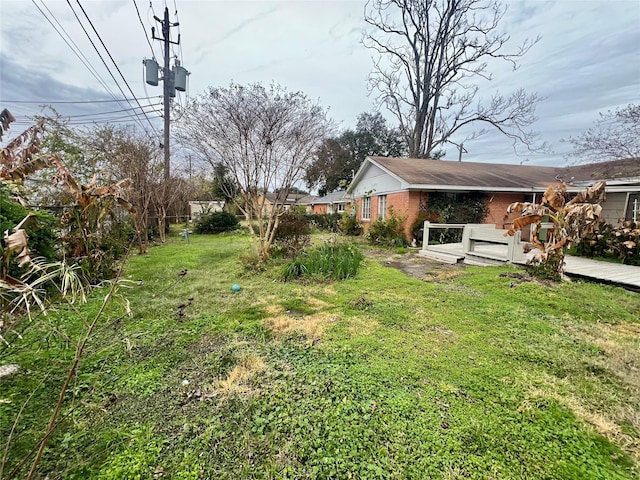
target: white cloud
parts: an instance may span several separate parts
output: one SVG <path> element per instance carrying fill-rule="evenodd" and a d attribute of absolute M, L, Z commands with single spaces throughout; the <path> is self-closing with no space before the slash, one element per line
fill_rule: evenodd
<path fill-rule="evenodd" d="M 292 90 L 301 90 L 330 109 L 330 115 L 345 126 L 353 126 L 358 113 L 372 110 L 374 100 L 367 96 L 366 80 L 371 67 L 371 53 L 360 44 L 364 1 L 177 1 L 182 46 L 172 48 L 182 58 L 184 66 L 192 72 L 189 84 L 192 95 L 202 93 L 206 87 L 251 82 L 277 82 Z M 498 62 L 490 66 L 495 80 L 482 86 L 485 97 L 497 90 L 505 95 L 522 86 L 545 97 L 538 107 L 539 122 L 534 126 L 558 153 L 543 157 L 529 156 L 532 163 L 564 163 L 562 154 L 569 147 L 559 142 L 560 138 L 579 134 L 591 125 L 599 112 L 640 100 L 640 7 L 637 0 L 612 1 L 510 1 L 502 25 L 511 36 L 513 49 L 526 38 L 543 37 L 523 59 L 521 68 L 514 72 L 508 64 Z M 70 101 L 90 94 L 103 95 L 99 85 L 31 2 L 2 0 L 0 4 L 0 37 L 2 44 L 0 76 L 0 101 L 21 99 L 58 100 L 65 94 Z M 161 88 L 145 86 L 142 80 L 142 58 L 152 56 L 132 1 L 81 1 L 136 96 L 161 95 Z M 119 93 L 66 2 L 44 2 L 115 93 Z M 520 162 L 522 158 L 514 156 L 509 141 L 498 135 L 489 135 L 464 145 L 469 151 L 466 160 Z M 136 0 L 148 35 L 152 25 L 158 27 L 152 15 L 163 16 L 164 3 L 154 0 L 152 11 L 144 0 Z M 5 105 L 24 114 L 29 110 L 25 105 Z M 173 2 L 168 2 L 171 21 L 175 21 Z M 161 42 L 152 41 L 156 54 L 161 52 Z M 455 158 L 457 153 L 452 145 L 447 155 Z M 172 38 L 177 39 L 178 28 L 172 28 Z M 83 16 L 74 2 L 77 15 Z M 40 0 L 35 2 L 46 12 Z"/>

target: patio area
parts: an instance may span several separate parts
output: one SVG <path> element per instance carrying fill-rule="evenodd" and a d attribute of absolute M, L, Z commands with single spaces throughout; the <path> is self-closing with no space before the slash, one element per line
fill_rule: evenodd
<path fill-rule="evenodd" d="M 640 291 L 640 267 L 600 261 L 586 258 L 566 255 L 565 260 L 565 271 L 567 275 L 619 285 L 634 290 Z M 434 259 L 449 263 L 463 262 L 469 264 L 482 266 L 499 265 L 507 262 L 494 259 L 506 255 L 507 245 L 477 242 L 473 254 L 465 254 L 462 243 L 456 243 L 437 245 L 430 245 L 425 249 L 420 250 L 419 254 Z M 535 249 L 526 254 L 527 260 L 531 259 L 536 253 Z"/>

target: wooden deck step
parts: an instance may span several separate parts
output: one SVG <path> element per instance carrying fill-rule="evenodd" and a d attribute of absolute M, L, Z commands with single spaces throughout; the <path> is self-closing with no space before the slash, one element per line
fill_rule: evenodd
<path fill-rule="evenodd" d="M 435 250 L 420 250 L 418 253 L 419 255 L 446 263 L 453 264 L 459 263 L 461 261 L 465 258 L 463 254 L 450 252 L 446 252 Z"/>

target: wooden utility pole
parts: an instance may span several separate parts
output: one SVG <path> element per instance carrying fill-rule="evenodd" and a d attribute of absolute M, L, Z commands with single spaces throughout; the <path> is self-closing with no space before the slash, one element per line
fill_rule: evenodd
<path fill-rule="evenodd" d="M 170 179 L 170 98 L 174 92 L 174 87 L 173 73 L 170 68 L 170 44 L 178 45 L 180 42 L 180 35 L 178 35 L 178 40 L 174 42 L 170 40 L 170 28 L 180 25 L 178 22 L 174 23 L 169 23 L 169 12 L 167 7 L 165 7 L 163 20 L 154 15 L 155 20 L 161 24 L 162 28 L 162 38 L 156 37 L 154 29 L 152 29 L 153 39 L 163 41 L 164 45 L 163 89 L 164 93 L 164 139 L 163 143 L 164 151 L 164 180 Z"/>

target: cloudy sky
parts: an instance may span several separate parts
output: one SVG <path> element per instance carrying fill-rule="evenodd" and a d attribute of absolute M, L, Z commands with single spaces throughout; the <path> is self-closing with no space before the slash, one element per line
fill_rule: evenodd
<path fill-rule="evenodd" d="M 97 0 L 0 0 L 0 108 L 9 108 L 19 121 L 9 132 L 14 135 L 28 124 L 27 116 L 39 112 L 41 103 L 86 101 L 91 103 L 54 103 L 57 110 L 77 123 L 100 119 L 127 119 L 127 104 L 91 101 L 112 99 L 106 88 L 119 98 L 123 95 L 97 54 L 75 15 L 80 19 L 126 96 L 132 96 L 84 15 L 82 6 L 139 101 L 149 112 L 159 108 L 161 87 L 144 86 L 142 59 L 154 55 L 145 36 L 168 4 L 171 21 L 179 20 L 180 26 L 172 29 L 173 40 L 181 33 L 181 44 L 173 50 L 190 72 L 189 94 L 202 94 L 207 86 L 225 86 L 230 83 L 277 82 L 291 90 L 300 90 L 329 109 L 329 114 L 341 128 L 353 127 L 358 113 L 374 110 L 374 98 L 367 96 L 367 78 L 372 65 L 372 53 L 361 45 L 364 1 L 275 1 Z M 640 0 L 600 1 L 510 1 L 501 27 L 512 36 L 512 48 L 527 38 L 542 37 L 521 61 L 521 68 L 514 73 L 507 64 L 490 65 L 494 79 L 481 85 L 484 96 L 498 91 L 504 95 L 522 87 L 541 96 L 534 128 L 551 147 L 552 153 L 516 157 L 509 140 L 495 134 L 465 143 L 465 161 L 541 164 L 565 164 L 570 146 L 559 141 L 587 130 L 602 112 L 640 100 Z M 161 137 L 161 121 L 150 112 L 151 121 Z M 156 57 L 161 57 L 161 42 L 151 40 Z M 457 150 L 451 146 L 445 158 L 457 159 Z M 185 104 L 185 93 L 175 100 Z M 96 118 L 95 112 L 110 112 Z M 145 128 L 152 129 L 145 119 Z"/>

